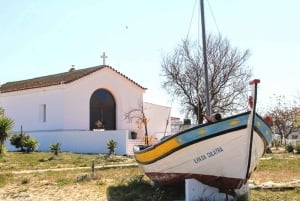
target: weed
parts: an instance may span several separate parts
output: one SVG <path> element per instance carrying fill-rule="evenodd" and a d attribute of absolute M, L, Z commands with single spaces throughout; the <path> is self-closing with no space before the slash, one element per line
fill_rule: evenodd
<path fill-rule="evenodd" d="M 63 186 L 68 185 L 72 183 L 72 179 L 65 178 L 61 178 L 56 181 L 56 182 L 58 186 Z"/>
<path fill-rule="evenodd" d="M 27 178 L 23 178 L 20 183 L 23 185 L 26 184 L 28 184 L 30 180 Z"/>
<path fill-rule="evenodd" d="M 77 175 L 76 182 L 80 182 L 89 181 L 91 180 L 91 177 L 86 174 L 78 176 Z"/>
<path fill-rule="evenodd" d="M 292 144 L 287 144 L 285 147 L 285 149 L 288 153 L 292 153 L 294 150 L 294 148 Z"/>

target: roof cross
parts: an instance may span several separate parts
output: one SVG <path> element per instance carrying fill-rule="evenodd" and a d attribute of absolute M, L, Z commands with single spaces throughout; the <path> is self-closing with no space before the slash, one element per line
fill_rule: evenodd
<path fill-rule="evenodd" d="M 102 53 L 101 57 L 103 60 L 103 65 L 107 65 L 105 63 L 105 61 L 107 57 L 105 54 L 105 52 L 103 52 L 103 55 Z"/>

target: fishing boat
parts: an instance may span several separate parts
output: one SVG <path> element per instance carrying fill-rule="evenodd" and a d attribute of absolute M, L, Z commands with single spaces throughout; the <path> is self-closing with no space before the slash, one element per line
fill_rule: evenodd
<path fill-rule="evenodd" d="M 228 117 L 212 123 L 207 123 L 193 127 L 162 139 L 160 142 L 151 146 L 134 146 L 134 155 L 137 162 L 140 167 L 149 178 L 158 185 L 171 185 L 183 182 L 187 179 L 193 178 L 206 185 L 218 188 L 222 192 L 232 192 L 233 189 L 238 189 L 247 182 L 251 174 L 257 167 L 260 157 L 264 154 L 266 149 L 272 138 L 272 132 L 267 122 L 261 116 L 256 113 L 257 91 L 257 86 L 261 80 L 256 79 L 250 82 L 252 88 L 252 94 L 249 99 L 249 110 L 240 114 Z M 207 46 L 204 43 L 203 47 Z"/>
<path fill-rule="evenodd" d="M 257 167 L 260 157 L 264 154 L 266 149 L 272 138 L 272 132 L 266 121 L 256 113 L 256 95 L 258 80 L 255 80 L 249 83 L 254 86 L 254 96 L 251 100 L 252 107 L 250 111 L 222 119 L 218 122 L 202 124 L 175 134 L 164 139 L 158 143 L 144 149 L 140 146 L 134 146 L 134 155 L 137 162 L 141 168 L 151 180 L 160 185 L 170 185 L 182 182 L 186 179 L 193 178 L 207 185 L 215 187 L 222 191 L 227 192 L 233 189 L 238 189 L 247 182 L 251 174 Z"/>

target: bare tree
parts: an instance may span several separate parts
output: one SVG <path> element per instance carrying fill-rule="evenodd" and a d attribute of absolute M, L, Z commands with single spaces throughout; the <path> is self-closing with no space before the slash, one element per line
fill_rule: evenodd
<path fill-rule="evenodd" d="M 145 144 L 148 145 L 149 145 L 148 134 L 148 130 L 147 126 L 149 119 L 147 119 L 144 111 L 144 107 L 142 101 L 138 106 L 138 108 L 131 109 L 131 110 L 126 113 L 125 114 L 125 119 L 130 120 L 128 121 L 132 122 L 132 120 L 138 120 L 140 125 L 143 125 L 145 130 Z"/>
<path fill-rule="evenodd" d="M 230 45 L 229 41 L 221 37 L 221 35 L 215 36 L 209 35 L 207 39 L 207 58 L 208 68 L 209 86 L 211 105 L 211 111 L 223 113 L 234 113 L 243 109 L 248 105 L 243 103 L 245 103 L 247 99 L 248 82 L 251 76 L 251 71 L 245 64 L 250 54 L 248 50 L 242 52 Z M 162 76 L 166 78 L 162 85 L 169 93 L 177 97 L 186 113 L 194 116 L 199 124 L 203 123 L 203 113 L 207 110 L 206 106 L 205 81 L 203 61 L 203 48 L 195 42 L 192 43 L 188 40 L 183 40 L 181 45 L 176 48 L 172 54 L 163 57 L 162 66 Z"/>
<path fill-rule="evenodd" d="M 285 96 L 278 95 L 274 95 L 274 98 L 271 100 L 276 100 L 276 102 L 274 106 L 273 105 L 271 109 L 268 110 L 270 111 L 269 115 L 271 118 L 272 122 L 271 126 L 275 133 L 280 135 L 281 139 L 281 143 L 283 143 L 282 140 L 288 138 L 289 135 L 294 131 L 295 131 L 300 128 L 300 109 L 298 105 L 297 107 L 296 101 L 290 102 L 286 100 Z"/>

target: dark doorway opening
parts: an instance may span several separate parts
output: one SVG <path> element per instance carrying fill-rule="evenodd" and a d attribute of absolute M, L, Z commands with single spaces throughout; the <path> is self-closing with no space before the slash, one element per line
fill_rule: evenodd
<path fill-rule="evenodd" d="M 114 98 L 110 92 L 108 90 L 104 89 L 97 89 L 92 95 L 90 101 L 90 130 L 96 129 L 115 130 L 116 128 L 116 106 Z"/>

